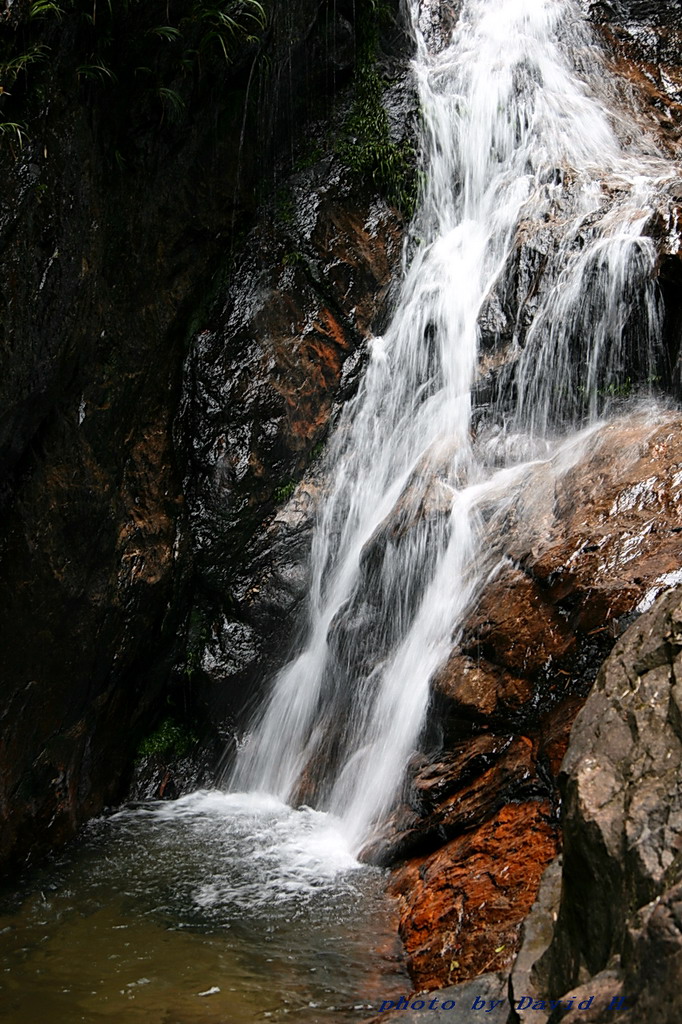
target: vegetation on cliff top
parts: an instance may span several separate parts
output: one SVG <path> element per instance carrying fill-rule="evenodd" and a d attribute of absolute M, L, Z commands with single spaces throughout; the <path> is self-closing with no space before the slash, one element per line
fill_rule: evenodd
<path fill-rule="evenodd" d="M 0 136 L 20 145 L 29 131 L 30 97 L 34 94 L 39 104 L 48 102 L 54 89 L 87 88 L 91 82 L 120 93 L 129 105 L 155 103 L 159 117 L 178 118 L 185 109 L 192 86 L 216 60 L 231 65 L 243 55 L 244 48 L 257 43 L 269 20 L 266 5 L 258 0 L 103 0 L 16 0 L 11 6 L 5 1 L 5 10 L 0 13 Z M 57 53 L 65 73 L 64 81 L 55 81 L 54 64 Z"/>

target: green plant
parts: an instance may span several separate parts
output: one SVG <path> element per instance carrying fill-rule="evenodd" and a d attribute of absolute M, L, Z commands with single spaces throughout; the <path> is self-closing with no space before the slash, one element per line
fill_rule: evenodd
<path fill-rule="evenodd" d="M 155 731 L 143 740 L 140 744 L 137 751 L 136 760 L 141 760 L 148 757 L 171 758 L 179 758 L 187 755 L 198 740 L 194 732 L 184 725 L 177 722 L 170 718 L 166 718 Z"/>
<path fill-rule="evenodd" d="M 415 149 L 406 141 L 396 142 L 391 137 L 389 117 L 383 103 L 383 97 L 387 84 L 378 69 L 378 44 L 380 23 L 388 16 L 386 5 L 378 0 L 370 0 L 370 6 L 360 11 L 358 18 L 359 47 L 355 76 L 355 95 L 337 150 L 342 160 L 353 174 L 371 181 L 395 205 L 408 217 L 413 213 L 416 204 L 419 182 Z"/>
<path fill-rule="evenodd" d="M 324 151 L 318 139 L 309 139 L 305 145 L 294 166 L 294 170 L 299 171 L 303 171 L 308 170 L 315 166 L 323 157 Z"/>
<path fill-rule="evenodd" d="M 285 254 L 282 258 L 282 265 L 286 267 L 289 266 L 293 266 L 297 264 L 303 263 L 305 259 L 302 253 L 294 251 Z"/>
<path fill-rule="evenodd" d="M 631 396 L 634 387 L 634 383 L 629 376 L 621 381 L 612 381 L 598 392 L 601 397 L 607 397 L 626 398 Z"/>
<path fill-rule="evenodd" d="M 103 64 L 94 64 L 90 65 L 82 65 L 76 68 L 76 74 L 80 77 L 103 82 L 108 79 L 114 82 L 117 81 L 117 76 L 110 68 Z"/>
<path fill-rule="evenodd" d="M 274 491 L 274 499 L 277 504 L 284 504 L 292 495 L 297 485 L 296 481 L 291 480 Z"/>
<path fill-rule="evenodd" d="M 319 440 L 312 449 L 309 456 L 309 460 L 312 462 L 319 458 L 322 454 L 325 448 L 325 440 Z"/>
<path fill-rule="evenodd" d="M 2 134 L 6 136 L 13 130 L 17 140 L 24 141 L 24 110 L 17 109 L 30 98 L 25 89 L 11 90 L 18 77 L 46 59 L 55 36 L 54 21 L 68 19 L 73 45 L 70 59 L 60 57 L 60 65 L 69 66 L 81 83 L 91 82 L 100 89 L 116 85 L 122 108 L 141 111 L 141 118 L 148 117 L 149 99 L 161 104 L 161 121 L 180 120 L 198 80 L 207 73 L 214 73 L 219 59 L 231 64 L 241 58 L 244 44 L 253 45 L 267 25 L 269 3 L 259 0 L 73 0 L 33 0 L 18 28 L 0 25 L 0 98 L 12 103 L 12 117 L 4 107 L 5 125 L 21 127 L 21 137 L 10 126 Z M 119 134 L 133 130 L 131 120 L 121 118 Z M 35 107 L 46 78 L 39 79 L 31 106 Z"/>
<path fill-rule="evenodd" d="M 162 101 L 169 109 L 172 115 L 175 119 L 179 118 L 185 108 L 185 102 L 177 91 L 168 87 L 160 86 L 157 90 L 157 94 Z"/>
<path fill-rule="evenodd" d="M 253 42 L 257 38 L 248 29 L 253 28 L 264 29 L 267 19 L 265 11 L 261 3 L 256 0 L 225 0 L 208 3 L 204 0 L 199 0 L 193 7 L 193 17 L 205 23 L 207 30 L 203 33 L 200 46 L 204 47 L 214 40 L 219 46 L 227 63 L 231 62 L 231 47 L 236 40 L 241 39 L 247 42 Z"/>
<path fill-rule="evenodd" d="M 53 15 L 60 19 L 64 12 L 62 8 L 51 0 L 34 0 L 31 6 L 30 13 L 30 19 L 41 18 Z"/>
<path fill-rule="evenodd" d="M 4 61 L 0 62 L 0 78 L 3 84 L 3 91 L 7 91 L 5 84 L 12 85 L 20 73 L 24 72 L 33 64 L 45 60 L 47 52 L 47 48 L 45 45 L 36 43 L 26 50 Z"/>
<path fill-rule="evenodd" d="M 14 122 L 0 122 L 0 136 L 5 136 L 16 141 L 20 147 L 22 147 L 26 138 L 26 125 Z"/>
<path fill-rule="evenodd" d="M 147 35 L 154 35 L 171 42 L 182 38 L 182 35 L 178 28 L 172 26 L 165 25 L 161 26 L 158 26 L 148 30 Z"/>

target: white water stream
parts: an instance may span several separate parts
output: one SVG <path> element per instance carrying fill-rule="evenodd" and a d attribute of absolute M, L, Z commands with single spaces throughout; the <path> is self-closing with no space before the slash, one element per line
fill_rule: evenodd
<path fill-rule="evenodd" d="M 609 413 L 609 405 L 631 389 L 630 372 L 646 384 L 655 378 L 660 312 L 653 277 L 654 243 L 642 234 L 670 169 L 620 102 L 573 0 L 465 0 L 454 32 L 445 45 L 439 44 L 438 3 L 411 1 L 410 12 L 416 44 L 414 72 L 422 112 L 425 188 L 406 251 L 404 281 L 389 328 L 374 343 L 359 395 L 347 405 L 330 443 L 327 468 L 331 483 L 316 526 L 311 557 L 312 579 L 304 644 L 274 682 L 271 696 L 241 751 L 230 783 L 232 790 L 265 791 L 287 801 L 309 799 L 341 820 L 340 828 L 355 852 L 396 798 L 407 760 L 417 745 L 428 708 L 430 679 L 449 653 L 470 602 L 501 562 L 484 538 L 481 508 L 507 504 L 539 458 L 561 473 L 580 452 L 573 438 Z M 488 332 L 488 364 L 498 365 L 495 397 L 477 410 L 475 385 L 481 358 L 481 323 L 496 315 L 513 292 L 517 319 Z M 525 241 L 526 272 L 520 272 L 517 254 Z"/>
<path fill-rule="evenodd" d="M 573 0 L 464 0 L 454 35 L 442 44 L 438 0 L 411 0 L 410 13 L 416 44 L 414 71 L 423 116 L 424 194 L 408 240 L 401 293 L 385 337 L 375 339 L 358 397 L 347 405 L 328 447 L 327 487 L 311 551 L 312 583 L 302 644 L 279 676 L 239 755 L 227 793 L 198 793 L 173 802 L 132 807 L 89 827 L 80 843 L 0 909 L 0 1016 L 10 1024 L 49 1019 L 57 1024 L 94 1020 L 244 1022 L 358 1020 L 410 987 L 391 951 L 389 918 L 378 870 L 359 866 L 355 856 L 398 795 L 406 764 L 425 727 L 432 676 L 448 656 L 472 600 L 501 564 L 506 512 L 537 522 L 536 482 L 556 478 L 580 457 L 596 427 L 633 390 L 630 375 L 645 387 L 656 376 L 661 317 L 653 277 L 655 251 L 644 230 L 673 172 L 622 105 Z"/>

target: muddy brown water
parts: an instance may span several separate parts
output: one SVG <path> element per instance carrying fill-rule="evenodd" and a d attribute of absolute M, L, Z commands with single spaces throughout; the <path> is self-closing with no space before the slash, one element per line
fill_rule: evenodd
<path fill-rule="evenodd" d="M 356 864 L 332 818 L 309 809 L 294 811 L 268 796 L 202 792 L 171 803 L 155 802 L 131 807 L 91 823 L 66 852 L 1 895 L 0 907 L 0 1020 L 13 1024 L 94 1024 L 105 1021 L 123 1024 L 248 1024 L 259 1021 L 343 1024 L 372 1017 L 382 1001 L 410 991 L 400 957 L 393 906 L 384 893 L 384 875 L 378 870 Z"/>

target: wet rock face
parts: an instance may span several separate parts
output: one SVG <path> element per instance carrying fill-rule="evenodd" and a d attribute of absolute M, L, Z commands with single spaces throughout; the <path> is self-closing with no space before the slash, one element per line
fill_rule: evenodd
<path fill-rule="evenodd" d="M 607 653 L 626 616 L 650 603 L 658 592 L 675 582 L 679 567 L 682 479 L 677 469 L 682 463 L 678 417 L 663 417 L 663 421 L 648 422 L 646 417 L 617 421 L 598 432 L 583 458 L 565 473 L 546 465 L 533 473 L 522 487 L 514 507 L 504 512 L 504 522 L 494 521 L 493 543 L 505 561 L 494 582 L 486 588 L 465 626 L 458 650 L 434 683 L 442 709 L 446 735 L 461 728 L 462 719 L 531 724 L 580 685 L 583 695 L 592 683 L 600 652 Z"/>
<path fill-rule="evenodd" d="M 194 658 L 192 692 L 208 718 L 221 722 L 226 736 L 243 714 L 246 701 L 290 652 L 300 604 L 307 592 L 308 557 L 313 524 L 324 480 L 320 468 L 323 446 L 336 411 L 354 394 L 367 357 L 369 339 L 385 324 L 391 290 L 399 274 L 405 221 L 399 211 L 350 175 L 333 150 L 334 135 L 343 129 L 340 121 L 315 125 L 321 140 L 301 146 L 301 167 L 284 180 L 246 240 L 226 301 L 218 306 L 194 338 L 186 366 L 182 427 L 190 455 L 186 493 L 196 572 L 194 602 L 196 626 L 188 644 Z M 414 129 L 414 98 L 404 71 L 404 38 L 385 39 L 381 58 L 394 82 L 390 98 L 406 139 Z"/>
<path fill-rule="evenodd" d="M 494 518 L 489 524 L 491 557 L 502 557 L 503 568 L 483 592 L 469 616 L 456 650 L 434 683 L 431 737 L 440 736 L 437 752 L 414 758 L 404 803 L 364 855 L 385 864 L 408 858 L 397 870 L 392 885 L 401 898 L 401 930 L 417 987 L 434 988 L 508 965 L 516 949 L 521 922 L 534 899 L 542 869 L 554 856 L 560 843 L 558 775 L 575 717 L 585 700 L 599 666 L 632 615 L 650 606 L 661 591 L 679 579 L 682 526 L 682 419 L 674 414 L 651 421 L 644 416 L 615 422 L 596 433 L 579 459 L 559 473 L 546 465 L 531 473 L 513 508 L 506 508 L 504 525 Z M 591 874 L 611 917 L 602 934 L 603 942 L 625 916 L 612 891 L 618 869 L 609 863 L 610 883 Z M 575 932 L 590 933 L 584 879 L 579 872 L 572 899 L 585 913 Z M 593 782 L 609 790 L 590 797 L 596 807 L 619 789 L 608 772 L 598 770 Z M 592 738 L 607 753 L 611 742 L 622 745 L 621 726 L 615 723 L 608 739 Z M 596 939 L 590 963 L 593 973 L 608 960 Z M 663 731 L 659 756 L 676 768 Z M 475 877 L 499 879 L 485 895 Z M 641 819 L 637 836 L 654 827 L 651 821 Z M 637 882 L 646 902 L 652 891 Z M 496 844 L 486 845 L 491 829 L 495 830 Z M 564 991 L 569 984 L 557 984 L 551 991 Z M 659 715 L 670 715 L 665 701 Z M 586 709 L 579 721 L 591 720 Z M 586 858 L 579 871 L 589 871 Z"/>
<path fill-rule="evenodd" d="M 318 181 L 304 184 L 302 201 L 313 224 L 300 236 L 289 226 L 263 224 L 249 239 L 244 264 L 236 275 L 228 302 L 214 323 L 195 338 L 188 376 L 188 430 L 192 447 L 191 519 L 199 550 L 198 567 L 208 586 L 223 586 L 238 568 L 249 525 L 263 521 L 263 509 L 285 501 L 309 462 L 313 450 L 326 436 L 334 403 L 347 397 L 353 384 L 343 372 L 349 358 L 361 350 L 377 311 L 381 309 L 400 251 L 400 224 L 394 211 L 379 203 L 354 204 L 346 184 L 323 182 L 331 168 L 320 169 Z M 267 212 L 276 219 L 277 209 Z"/>
<path fill-rule="evenodd" d="M 129 105 L 127 89 L 83 82 L 72 67 L 79 12 L 69 12 L 50 37 L 49 104 L 26 88 L 28 138 L 22 151 L 1 141 L 0 234 L 4 271 L 0 289 L 0 456 L 2 735 L 0 742 L 0 866 L 64 840 L 84 818 L 119 798 L 139 739 L 153 727 L 167 693 L 186 709 L 195 691 L 182 692 L 175 668 L 183 659 L 194 575 L 183 480 L 197 473 L 188 489 L 194 526 L 200 505 L 206 514 L 196 529 L 200 578 L 211 576 L 203 551 L 220 535 L 213 549 L 220 578 L 239 562 L 269 507 L 265 495 L 287 487 L 325 430 L 334 399 L 352 386 L 352 358 L 366 333 L 370 307 L 385 286 L 398 230 L 386 209 L 375 214 L 370 196 L 353 205 L 324 189 L 304 253 L 275 231 L 254 231 L 245 256 L 230 260 L 254 226 L 257 207 L 291 171 L 291 149 L 311 118 L 321 134 L 352 74 L 355 54 L 354 4 L 296 0 L 274 10 L 261 65 L 247 46 L 230 72 L 221 57 L 206 60 L 187 100 L 187 119 L 176 124 L 151 97 Z M 220 619 L 214 637 L 201 617 L 190 619 L 194 660 L 189 673 L 198 680 L 201 660 L 249 664 L 262 641 L 251 622 Z M 209 318 L 219 267 L 228 292 L 236 282 L 234 308 Z M 302 591 L 297 569 L 283 569 L 277 607 Z M 23 85 L 0 99 L 4 117 L 24 93 Z M 7 5 L 12 32 L 31 5 Z M 198 428 L 190 458 L 184 424 Z M 280 220 L 298 217 L 287 197 Z M 191 337 L 190 382 L 183 380 Z M 252 576 L 244 587 L 254 595 L 259 583 Z M 253 321 L 239 303 L 252 300 Z M 137 22 L 124 37 L 134 46 Z M 212 405 L 218 393 L 230 412 Z M 320 256 L 328 245 L 334 261 Z"/>
<path fill-rule="evenodd" d="M 681 747 L 678 699 L 680 653 L 682 649 L 682 591 L 679 587 L 666 593 L 622 635 L 601 669 L 594 688 L 575 723 L 560 780 L 564 798 L 562 825 L 564 837 L 563 869 L 556 863 L 543 881 L 554 919 L 551 941 L 533 942 L 536 931 L 546 932 L 547 907 L 538 902 L 524 924 L 526 938 L 511 978 L 512 997 L 528 990 L 538 998 L 547 993 L 578 1001 L 595 997 L 589 1011 L 521 1014 L 521 1021 L 576 1022 L 634 1024 L 647 1020 L 668 1024 L 679 1019 L 682 946 L 681 919 L 681 820 L 679 807 Z"/>
<path fill-rule="evenodd" d="M 682 649 L 682 592 L 678 589 L 667 594 L 620 639 L 600 673 L 590 697 L 575 721 L 568 753 L 562 767 L 564 859 L 561 905 L 554 940 L 540 967 L 554 989 L 567 988 L 607 967 L 614 956 L 621 955 L 626 978 L 630 961 L 637 964 L 642 984 L 643 957 L 651 957 L 658 946 L 670 948 L 659 964 L 670 985 L 679 955 L 679 884 L 682 866 L 682 695 L 679 678 Z M 636 980 L 628 978 L 628 992 L 636 995 Z"/>
<path fill-rule="evenodd" d="M 586 0 L 588 15 L 606 43 L 611 56 L 610 65 L 640 109 L 642 129 L 650 134 L 654 145 L 679 160 L 682 136 L 682 5 L 679 1 L 663 4 L 648 0 Z M 682 274 L 678 226 L 681 214 L 682 184 L 673 187 L 672 202 L 668 211 L 662 211 L 645 232 L 660 241 L 659 285 L 664 309 L 664 332 L 669 368 L 661 371 L 670 375 L 678 396 L 682 391 L 682 371 L 680 365 L 680 341 L 682 337 L 682 305 L 680 301 Z"/>
<path fill-rule="evenodd" d="M 674 148 L 679 147 L 681 126 L 682 100 L 682 74 L 680 70 L 680 55 L 682 51 L 682 4 L 677 0 L 662 5 L 652 0 L 589 0 L 586 4 L 591 21 L 596 25 L 612 49 L 615 68 L 636 90 L 645 109 L 656 123 L 661 133 L 660 140 Z"/>
<path fill-rule="evenodd" d="M 593 224 L 591 217 L 577 220 L 575 235 L 567 237 L 564 224 L 576 217 L 576 182 L 569 170 L 555 169 L 556 180 L 548 182 L 548 205 L 542 216 L 530 215 L 519 227 L 505 269 L 483 304 L 478 320 L 481 353 L 474 393 L 479 412 L 474 411 L 475 430 L 486 431 L 485 414 L 492 405 L 502 414 L 514 415 L 519 383 L 519 370 L 532 334 L 528 332 L 556 288 L 554 303 L 562 290 L 558 276 L 582 249 L 591 244 Z M 658 194 L 651 199 L 651 212 L 643 228 L 639 260 L 651 249 L 652 266 L 629 281 L 625 294 L 630 307 L 620 337 L 613 342 L 620 346 L 620 368 L 617 376 L 600 378 L 597 400 L 601 412 L 613 405 L 612 398 L 636 390 L 647 395 L 653 389 L 680 396 L 681 391 L 680 346 L 682 335 L 682 273 L 680 224 L 682 220 L 682 180 L 675 178 L 661 183 Z M 573 368 L 587 359 L 592 328 L 603 314 L 602 297 L 597 291 L 589 295 L 590 280 L 583 277 L 583 301 L 568 325 L 568 348 Z M 605 215 L 622 186 L 605 173 L 600 182 L 597 220 Z M 553 415 L 573 417 L 579 423 L 582 398 L 577 394 L 562 396 L 563 409 L 555 405 Z M 652 335 L 655 351 L 648 351 L 641 334 L 648 314 L 656 325 Z M 649 133 L 654 150 L 660 135 L 643 116 L 636 129 Z M 493 436 L 488 442 L 492 455 L 495 451 Z M 650 279 L 655 279 L 655 289 L 649 289 Z M 540 366 L 533 370 L 541 378 Z"/>
<path fill-rule="evenodd" d="M 606 95 L 617 97 L 617 107 L 630 113 L 612 125 L 627 152 L 635 136 L 645 139 L 649 152 L 667 156 L 679 163 L 682 127 L 682 36 L 680 4 L 639 3 L 617 0 L 606 2 L 585 0 L 580 4 L 594 27 L 596 49 L 605 61 L 609 75 L 601 81 Z M 573 239 L 567 237 L 564 224 L 576 215 L 573 171 L 557 166 L 546 177 L 548 205 L 540 216 L 530 212 L 526 221 L 521 223 L 506 268 L 486 300 L 479 319 L 482 356 L 476 390 L 480 406 L 498 403 L 504 409 L 510 407 L 509 398 L 515 393 L 519 355 L 525 347 L 531 322 L 556 283 L 556 267 L 565 270 L 569 259 L 590 242 L 591 216 L 583 220 Z M 652 200 L 652 213 L 642 232 L 642 239 L 652 240 L 657 257 L 654 271 L 656 316 L 662 318 L 662 332 L 656 327 L 657 347 L 661 333 L 663 343 L 650 365 L 642 344 L 641 330 L 644 295 L 634 298 L 634 281 L 625 293 L 635 300 L 622 337 L 622 378 L 600 385 L 600 402 L 623 382 L 646 390 L 652 381 L 666 391 L 682 394 L 682 365 L 679 358 L 682 335 L 682 249 L 679 226 L 682 221 L 682 182 L 676 177 L 660 185 L 660 192 Z M 598 308 L 592 310 L 586 298 L 571 331 L 570 350 L 577 359 L 582 357 Z M 606 172 L 602 175 L 596 205 L 606 211 L 623 186 Z M 648 272 L 639 278 L 642 283 L 651 276 Z M 586 66 L 595 69 L 591 57 Z M 579 50 L 573 54 L 581 62 Z"/>
<path fill-rule="evenodd" d="M 461 8 L 461 0 L 421 0 L 419 12 L 419 28 L 432 47 L 444 48 L 448 43 L 453 30 L 456 26 Z"/>
<path fill-rule="evenodd" d="M 400 260 L 402 223 L 395 210 L 367 194 L 351 196 L 337 166 L 326 164 L 299 186 L 309 224 L 263 223 L 249 239 L 248 252 L 227 305 L 195 341 L 189 363 L 186 425 L 192 453 L 188 493 L 190 524 L 196 552 L 198 603 L 205 618 L 208 642 L 197 681 L 212 717 L 244 702 L 244 691 L 264 674 L 268 651 L 274 643 L 281 659 L 290 641 L 279 633 L 286 619 L 291 630 L 297 606 L 306 593 L 308 548 L 320 487 L 315 468 L 335 407 L 352 394 L 365 354 L 371 325 L 379 323 L 393 274 Z M 242 659 L 236 637 L 248 637 L 248 651 Z M 306 481 L 294 490 L 303 473 Z M 292 203 L 300 193 L 292 188 Z"/>
<path fill-rule="evenodd" d="M 522 924 L 514 907 L 527 904 L 541 864 L 546 863 L 556 842 L 555 820 L 540 800 L 508 804 L 484 825 L 458 837 L 427 858 L 414 858 L 394 874 L 392 888 L 409 912 L 403 915 L 402 930 L 411 948 L 416 987 L 429 989 L 454 984 L 438 994 L 441 999 L 469 1000 L 478 983 L 484 992 L 489 976 L 456 983 L 485 970 L 503 970 L 498 987 L 506 997 L 497 1019 L 519 1022 L 608 1024 L 672 1023 L 679 1020 L 682 961 L 682 814 L 680 810 L 682 751 L 679 681 L 682 652 L 682 587 L 664 593 L 619 637 L 575 723 L 561 771 L 563 854 L 551 863 L 540 884 L 538 898 Z M 480 963 L 475 955 L 478 942 L 486 946 Z M 496 843 L 486 850 L 486 837 L 493 835 Z M 522 943 L 516 960 L 513 955 L 519 935 Z M 552 1010 L 549 1000 L 561 1001 L 562 1007 Z M 393 1020 L 412 1019 L 395 1013 Z"/>

